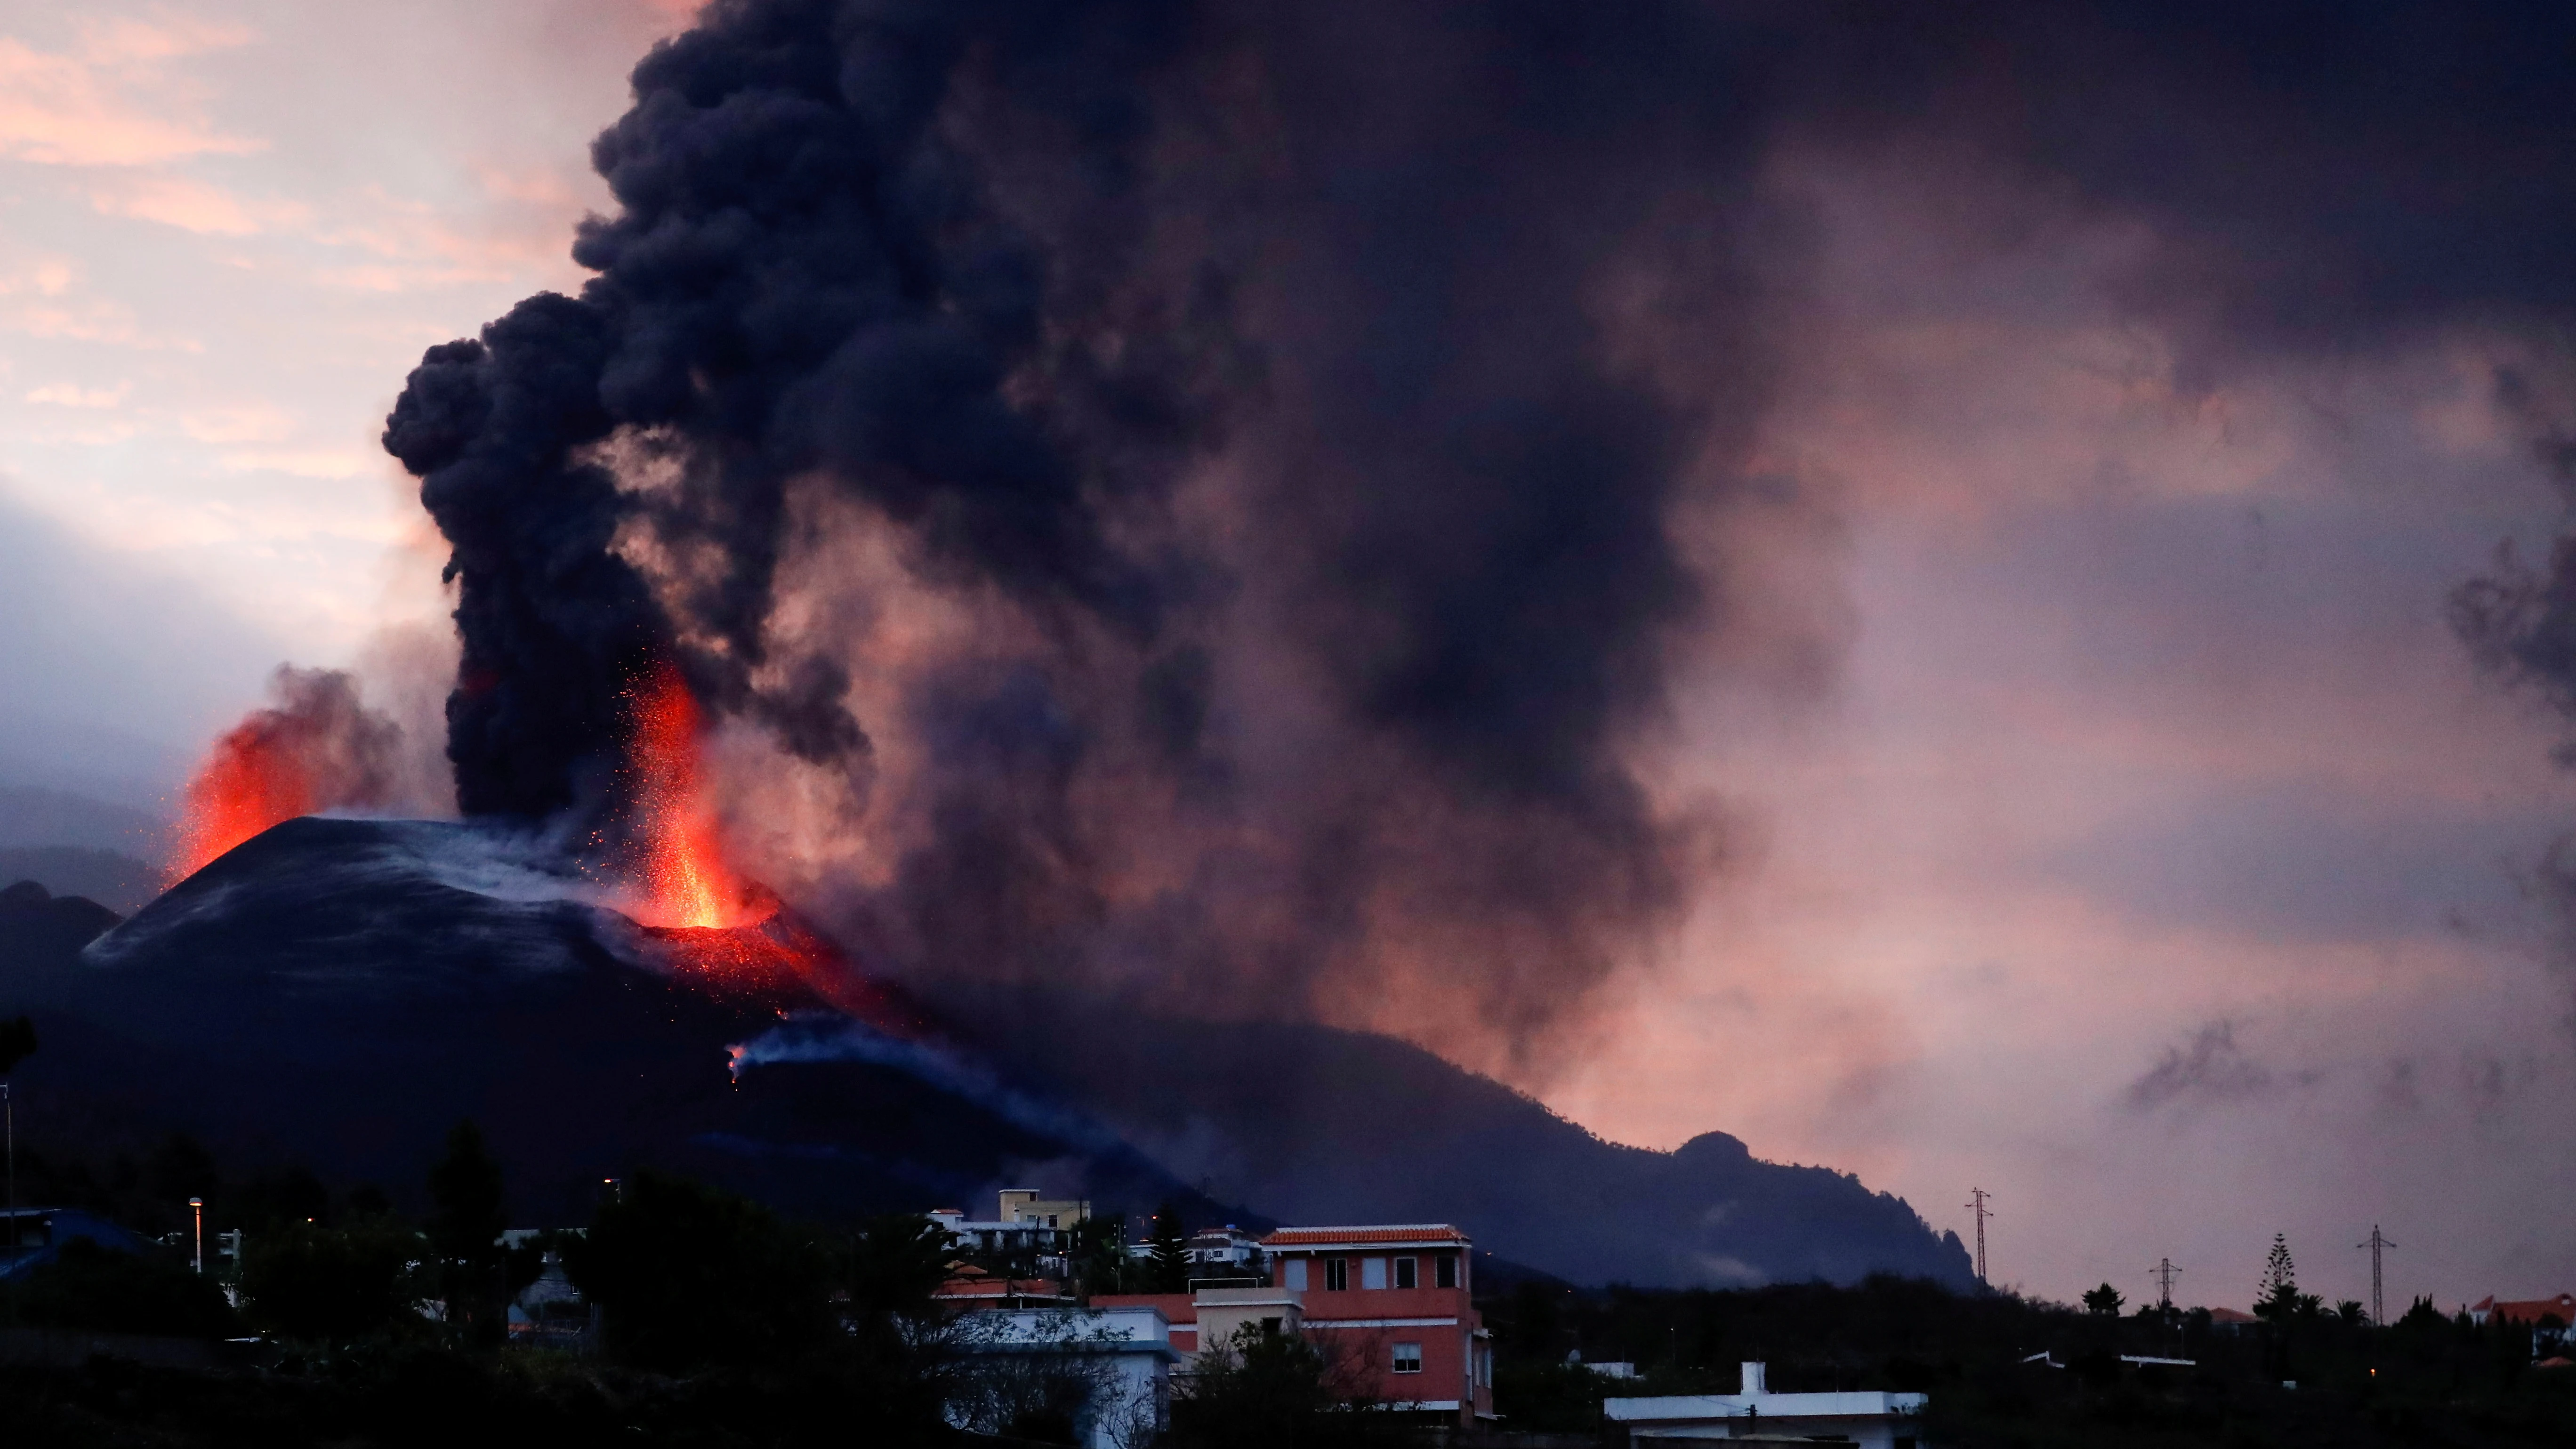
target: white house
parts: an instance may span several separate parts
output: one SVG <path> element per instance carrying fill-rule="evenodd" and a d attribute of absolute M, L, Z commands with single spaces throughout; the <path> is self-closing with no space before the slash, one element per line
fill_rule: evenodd
<path fill-rule="evenodd" d="M 1158 1435 L 1168 1421 L 1170 1368 L 1179 1361 L 1164 1314 L 1152 1307 L 979 1310 L 956 1319 L 953 1346 L 964 1356 L 968 1371 L 947 1409 L 948 1420 L 956 1429 L 998 1433 L 1023 1407 L 1078 1402 L 1073 1423 L 1083 1449 L 1141 1449 Z"/>
<path fill-rule="evenodd" d="M 1755 1437 L 1838 1439 L 1857 1444 L 1862 1449 L 1917 1449 L 1915 1419 L 1927 1401 L 1924 1394 L 1875 1391 L 1781 1394 L 1767 1392 L 1762 1363 L 1744 1362 L 1742 1389 L 1738 1394 L 1624 1398 L 1612 1397 L 1604 1402 L 1608 1419 L 1628 1428 L 1631 1440 L 1717 1440 Z"/>
<path fill-rule="evenodd" d="M 1043 1198 L 1037 1189 L 1004 1189 L 999 1192 L 996 1218 L 988 1220 L 970 1220 L 961 1209 L 941 1208 L 926 1215 L 949 1234 L 952 1248 L 965 1252 L 1009 1253 L 1014 1251 L 1035 1253 L 1040 1267 L 1062 1274 L 1068 1269 L 1065 1254 L 1076 1226 L 1090 1218 L 1090 1203 L 1085 1200 Z"/>

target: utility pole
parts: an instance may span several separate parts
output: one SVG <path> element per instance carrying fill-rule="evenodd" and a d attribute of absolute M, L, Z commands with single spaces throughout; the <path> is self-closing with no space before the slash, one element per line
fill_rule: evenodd
<path fill-rule="evenodd" d="M 1980 1187 L 1972 1189 L 1972 1203 L 1967 1205 L 1974 1209 L 1976 1224 L 1975 1271 L 1981 1286 L 1989 1286 L 1987 1267 L 1986 1221 L 1992 1215 L 1986 1204 L 1990 1194 Z"/>
<path fill-rule="evenodd" d="M 2371 1315 L 2373 1326 L 2386 1327 L 2384 1314 L 2382 1258 L 2384 1250 L 2398 1246 L 2384 1238 L 2378 1225 L 2374 1224 L 2370 1238 L 2355 1247 L 2369 1249 L 2371 1256 L 2372 1285 L 2371 1290 Z"/>
<path fill-rule="evenodd" d="M 199 1276 L 203 1276 L 203 1220 L 202 1216 L 203 1200 L 198 1197 L 191 1197 L 188 1201 L 194 1220 L 194 1247 L 193 1258 L 194 1270 Z"/>
<path fill-rule="evenodd" d="M 2172 1312 L 2172 1281 L 2182 1271 L 2166 1257 L 2151 1271 L 2159 1282 L 2159 1312 L 2169 1318 Z"/>

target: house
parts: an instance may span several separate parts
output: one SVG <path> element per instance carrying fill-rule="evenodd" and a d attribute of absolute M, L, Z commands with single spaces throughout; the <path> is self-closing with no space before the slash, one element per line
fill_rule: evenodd
<path fill-rule="evenodd" d="M 998 1254 L 1027 1253 L 1037 1255 L 1042 1265 L 1058 1272 L 1065 1271 L 1064 1255 L 1071 1242 L 1073 1228 L 1090 1217 L 1090 1203 L 1082 1200 L 1052 1200 L 1043 1198 L 1037 1189 L 1004 1189 L 999 1192 L 996 1217 L 989 1220 L 971 1220 L 960 1209 L 940 1208 L 927 1215 L 949 1232 L 952 1247 L 959 1251 Z"/>
<path fill-rule="evenodd" d="M 1243 1327 L 1299 1334 L 1324 1351 L 1335 1390 L 1344 1398 L 1469 1424 L 1491 1416 L 1491 1344 L 1470 1297 L 1472 1244 L 1460 1229 L 1443 1224 L 1281 1228 L 1255 1243 L 1268 1265 L 1253 1283 L 1207 1280 L 1187 1294 L 1095 1296 L 1093 1304 L 1151 1306 L 1166 1315 L 1175 1349 L 1194 1356 L 1221 1349 Z"/>
<path fill-rule="evenodd" d="M 1059 1280 L 1048 1278 L 1022 1278 L 998 1274 L 959 1260 L 948 1265 L 949 1276 L 931 1294 L 933 1301 L 952 1309 L 1037 1309 L 1069 1304 L 1073 1301 Z"/>
<path fill-rule="evenodd" d="M 2576 1324 L 2576 1295 L 2562 1293 L 2554 1298 L 2502 1301 L 2490 1296 L 2469 1307 L 2467 1311 L 2473 1323 L 2483 1327 L 2490 1319 L 2544 1326 L 2544 1320 L 2554 1317 L 2561 1329 Z"/>
<path fill-rule="evenodd" d="M 587 1351 L 595 1342 L 596 1313 L 571 1281 L 558 1253 L 548 1250 L 544 1255 L 539 1276 L 520 1292 L 507 1309 L 506 1335 L 513 1344 Z"/>
<path fill-rule="evenodd" d="M 1740 1392 L 1732 1395 L 1701 1395 L 1605 1399 L 1604 1412 L 1609 1421 L 1627 1427 L 1630 1440 L 1806 1439 L 1853 1444 L 1862 1449 L 1915 1449 L 1919 1439 L 1913 1424 L 1928 1399 L 1923 1394 L 1882 1392 L 1774 1393 L 1767 1391 L 1765 1367 L 1761 1362 L 1744 1362 Z"/>
<path fill-rule="evenodd" d="M 973 1313 L 957 1319 L 952 1342 L 966 1370 L 945 1411 L 952 1428 L 986 1434 L 1000 1433 L 1025 1407 L 1075 1404 L 1072 1428 L 1084 1449 L 1126 1449 L 1149 1441 L 1168 1421 L 1169 1375 L 1181 1356 L 1171 1341 L 1168 1321 L 1151 1306 L 1026 1308 Z"/>
<path fill-rule="evenodd" d="M 2533 1360 L 2538 1361 L 2555 1353 L 2570 1341 L 2570 1325 L 2576 1325 L 2576 1295 L 2562 1293 L 2554 1298 L 2500 1301 L 2491 1296 L 2466 1309 L 2472 1322 L 2482 1326 L 2491 1321 L 2528 1327 L 2531 1333 Z"/>
<path fill-rule="evenodd" d="M 2252 1313 L 2224 1307 L 2214 1307 L 2206 1310 L 2213 1330 L 2230 1333 L 2238 1333 L 2260 1324 L 2262 1320 Z"/>
<path fill-rule="evenodd" d="M 150 1248 L 150 1241 L 113 1222 L 78 1209 L 33 1207 L 0 1212 L 0 1282 L 16 1277 L 52 1260 L 64 1244 L 77 1239 L 89 1241 L 112 1251 L 141 1254 Z"/>
<path fill-rule="evenodd" d="M 1051 1200 L 1043 1198 L 1037 1189 L 1004 1189 L 999 1192 L 999 1219 L 1005 1223 L 1021 1223 L 1053 1229 L 1067 1229 L 1091 1217 L 1090 1203 L 1086 1200 Z"/>
<path fill-rule="evenodd" d="M 1183 1251 L 1183 1258 L 1194 1270 L 1193 1276 L 1217 1277 L 1233 1274 L 1259 1274 L 1261 1258 L 1259 1239 L 1232 1224 L 1198 1230 L 1187 1239 Z M 1131 1259 L 1142 1261 L 1153 1258 L 1155 1246 L 1150 1240 L 1129 1243 L 1127 1251 Z"/>

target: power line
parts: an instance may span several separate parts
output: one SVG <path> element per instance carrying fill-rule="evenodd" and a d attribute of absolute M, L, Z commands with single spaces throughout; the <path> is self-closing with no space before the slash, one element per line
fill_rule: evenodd
<path fill-rule="evenodd" d="M 1974 1209 L 1976 1223 L 1975 1272 L 1981 1285 L 1990 1286 L 1987 1267 L 1986 1221 L 1992 1214 L 1986 1205 L 1990 1193 L 1979 1187 L 1972 1189 L 1972 1203 L 1967 1205 Z"/>
<path fill-rule="evenodd" d="M 2371 1256 L 2371 1315 L 2374 1326 L 2387 1326 L 2384 1312 L 2382 1259 L 2383 1251 L 2398 1246 L 2384 1238 L 2378 1225 L 2374 1224 L 2370 1238 L 2355 1247 L 2369 1249 Z"/>

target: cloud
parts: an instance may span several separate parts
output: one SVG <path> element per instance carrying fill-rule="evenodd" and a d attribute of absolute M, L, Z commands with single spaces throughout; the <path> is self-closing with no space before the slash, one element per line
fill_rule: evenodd
<path fill-rule="evenodd" d="M 110 409 L 121 406 L 130 390 L 130 383 L 121 383 L 113 388 L 83 388 L 74 384 L 54 384 L 37 388 L 25 394 L 25 402 L 75 408 Z"/>
<path fill-rule="evenodd" d="M 156 222 L 200 234 L 237 237 L 299 228 L 311 219 L 311 209 L 298 203 L 246 198 L 225 188 L 191 178 L 159 174 L 115 176 L 89 192 L 92 205 L 103 214 Z"/>
<path fill-rule="evenodd" d="M 2246 1054 L 2236 1043 L 2234 1023 L 2220 1019 L 2200 1027 L 2187 1046 L 2169 1047 L 2155 1067 L 2131 1083 L 2122 1095 L 2131 1110 L 2151 1111 L 2180 1101 L 2186 1104 L 2228 1102 L 2266 1095 L 2276 1087 L 2275 1072 Z"/>
<path fill-rule="evenodd" d="M 277 406 L 262 403 L 243 406 L 200 409 L 184 413 L 180 419 L 181 430 L 190 438 L 202 442 L 233 444 L 276 442 L 292 436 L 297 426 L 296 417 Z"/>
<path fill-rule="evenodd" d="M 351 450 L 261 450 L 226 453 L 220 459 L 221 466 L 228 472 L 271 471 L 309 478 L 346 478 L 359 476 L 377 465 L 373 459 Z"/>
<path fill-rule="evenodd" d="M 179 113 L 179 96 L 156 63 L 204 48 L 213 32 L 196 32 L 192 42 L 181 31 L 128 22 L 100 30 L 96 47 L 76 56 L 41 52 L 13 37 L 0 36 L 0 154 L 37 164 L 80 166 L 148 166 L 208 155 L 242 155 L 263 149 L 265 142 L 220 131 L 199 118 Z"/>

